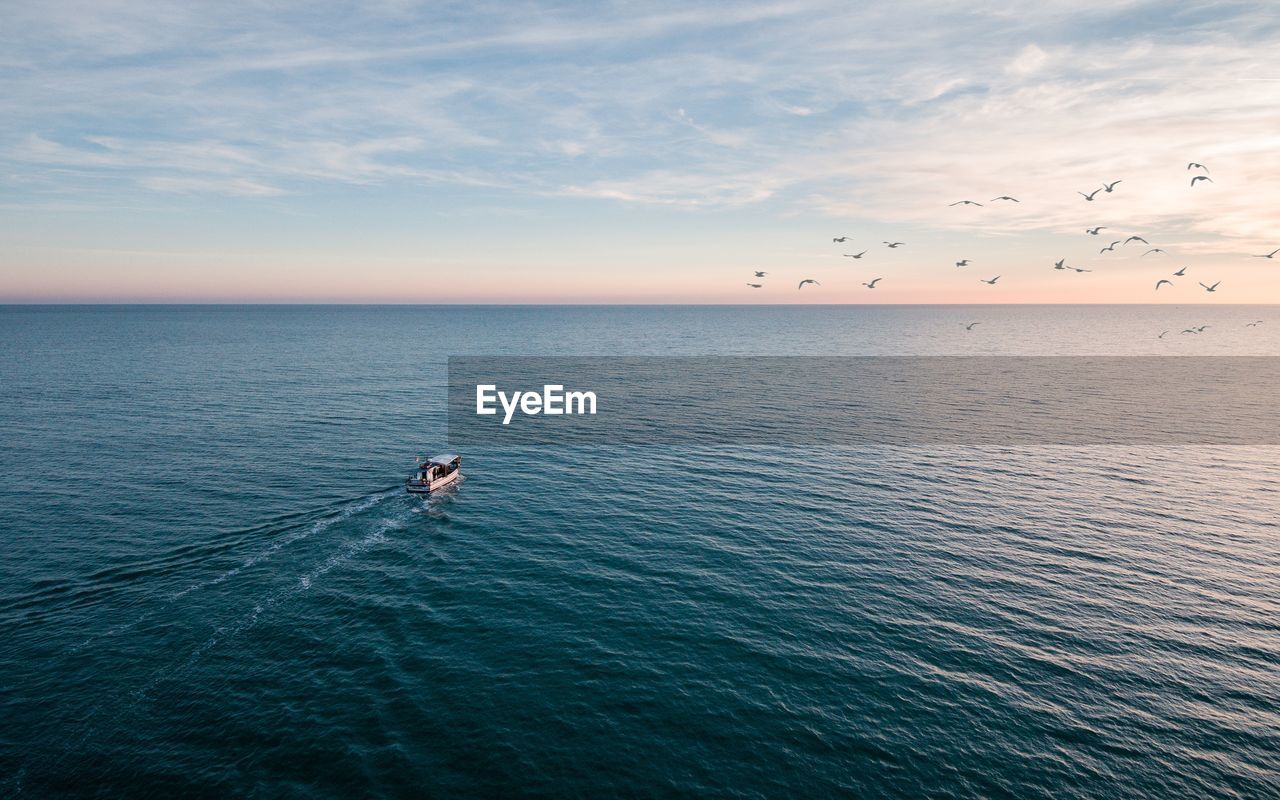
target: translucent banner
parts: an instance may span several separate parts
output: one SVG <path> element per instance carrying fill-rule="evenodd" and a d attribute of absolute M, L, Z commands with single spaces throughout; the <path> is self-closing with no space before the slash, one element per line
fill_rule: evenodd
<path fill-rule="evenodd" d="M 1276 404 L 1280 396 L 1280 357 L 606 357 L 453 356 L 449 358 L 448 436 L 454 445 L 610 444 L 1027 445 L 1161 444 L 1280 445 Z"/>

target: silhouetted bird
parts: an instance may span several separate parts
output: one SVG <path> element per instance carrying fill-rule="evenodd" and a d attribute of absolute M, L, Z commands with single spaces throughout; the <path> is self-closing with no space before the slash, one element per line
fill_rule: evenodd
<path fill-rule="evenodd" d="M 1157 292 L 1161 286 L 1166 284 L 1172 286 L 1173 284 L 1172 282 L 1166 279 L 1159 280 L 1155 286 Z"/>
<path fill-rule="evenodd" d="M 1212 179 L 1207 176 L 1203 175 L 1198 175 L 1191 178 L 1190 186 L 1194 186 L 1198 181 L 1204 181 L 1213 182 Z"/>
<path fill-rule="evenodd" d="M 816 280 L 812 279 L 805 279 L 800 281 L 797 288 L 800 289 L 807 284 L 812 284 L 816 286 L 821 286 Z"/>

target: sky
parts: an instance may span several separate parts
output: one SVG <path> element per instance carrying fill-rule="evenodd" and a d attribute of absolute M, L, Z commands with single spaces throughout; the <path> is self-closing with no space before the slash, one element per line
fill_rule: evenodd
<path fill-rule="evenodd" d="M 407 2 L 8 2 L 0 19 L 0 302 L 783 303 L 1280 303 L 1280 260 L 1253 257 L 1280 248 L 1280 18 L 1273 3 L 1050 0 L 687 3 Z M 1098 250 L 1133 234 L 1146 238 L 1106 253 Z M 1122 182 L 1088 202 L 1081 195 L 1117 179 Z M 1057 259 L 1090 272 L 1052 269 Z"/>

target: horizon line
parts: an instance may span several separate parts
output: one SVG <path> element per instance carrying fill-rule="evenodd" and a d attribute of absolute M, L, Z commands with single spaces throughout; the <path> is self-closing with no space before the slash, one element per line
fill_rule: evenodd
<path fill-rule="evenodd" d="M 1051 302 L 1029 303 L 1003 302 L 973 303 L 954 302 L 932 303 L 898 303 L 894 302 L 872 303 L 741 303 L 717 302 L 424 302 L 297 301 L 18 301 L 0 300 L 0 308 L 99 307 L 400 307 L 558 307 L 569 306 L 592 307 L 736 307 L 740 308 L 873 307 L 918 307 L 983 306 L 1001 307 L 1096 306 L 1173 307 L 1190 305 L 1212 307 L 1276 307 L 1280 303 L 1198 302 L 1163 303 L 1123 302 Z"/>

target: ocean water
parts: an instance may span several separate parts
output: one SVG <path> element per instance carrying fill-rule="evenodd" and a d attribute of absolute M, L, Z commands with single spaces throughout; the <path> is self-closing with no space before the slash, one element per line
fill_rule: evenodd
<path fill-rule="evenodd" d="M 445 449 L 445 359 L 449 354 L 728 355 L 1280 355 L 1280 308 L 1255 306 L 1054 307 L 0 307 L 0 796 L 494 797 L 499 796 L 1280 797 L 1280 447 L 751 448 L 746 446 L 468 449 L 461 484 L 424 502 L 400 489 L 416 454 Z"/>

